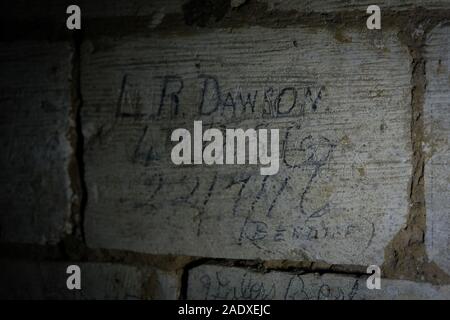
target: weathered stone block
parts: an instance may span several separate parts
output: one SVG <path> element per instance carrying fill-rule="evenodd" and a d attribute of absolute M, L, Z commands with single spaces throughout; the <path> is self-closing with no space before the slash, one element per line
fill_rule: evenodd
<path fill-rule="evenodd" d="M 150 17 L 158 12 L 165 13 L 177 13 L 182 12 L 182 5 L 187 2 L 184 0 L 155 0 L 150 2 L 145 0 L 122 1 L 118 0 L 105 0 L 93 2 L 88 0 L 81 0 L 76 3 L 80 8 L 84 18 L 127 17 L 146 16 Z M 74 4 L 69 1 L 53 0 L 47 0 L 40 5 L 36 5 L 30 6 L 26 0 L 17 0 L 0 4 L 1 12 L 0 14 L 7 19 L 13 17 L 21 21 L 33 19 L 56 19 L 64 22 L 67 17 L 66 10 L 69 5 Z"/>
<path fill-rule="evenodd" d="M 445 0 L 383 0 L 375 2 L 368 0 L 357 1 L 349 0 L 330 0 L 320 1 L 298 0 L 257 0 L 267 4 L 270 10 L 278 9 L 279 10 L 295 10 L 301 12 L 325 12 L 360 11 L 364 15 L 368 6 L 375 4 L 379 6 L 383 14 L 383 10 L 393 10 L 397 11 L 410 10 L 421 8 L 432 9 L 442 9 L 450 7 L 450 3 Z"/>
<path fill-rule="evenodd" d="M 69 159 L 72 153 L 68 136 L 70 121 L 69 113 L 71 104 L 70 89 L 71 58 L 72 52 L 69 44 L 60 42 L 52 43 L 32 41 L 21 41 L 13 44 L 4 42 L 0 51 L 0 104 L 2 109 L 0 119 L 0 144 L 2 148 L 0 155 L 0 182 L 2 186 L 0 196 L 0 241 L 8 242 L 56 243 L 66 228 L 70 231 L 70 226 L 65 224 L 65 219 L 69 216 L 71 199 L 74 195 L 71 189 L 68 169 Z"/>
<path fill-rule="evenodd" d="M 143 0 L 128 1 L 124 2 L 119 0 L 101 1 L 92 2 L 92 1 L 85 0 L 81 2 L 81 6 L 85 12 L 87 18 L 121 17 L 140 17 L 144 16 L 151 17 L 155 19 L 163 18 L 165 14 L 177 14 L 182 13 L 183 4 L 187 2 L 186 0 L 155 0 L 150 2 Z M 147 27 L 152 27 L 152 24 Z"/>
<path fill-rule="evenodd" d="M 338 41 L 332 31 L 303 28 L 272 29 L 251 28 L 234 31 L 224 30 L 205 31 L 183 36 L 166 34 L 147 38 L 132 37 L 116 40 L 105 38 L 83 44 L 82 57 L 83 110 L 82 115 L 85 149 L 86 179 L 89 196 L 86 212 L 86 235 L 89 246 L 124 249 L 152 253 L 234 258 L 307 259 L 346 264 L 382 264 L 384 248 L 403 225 L 408 211 L 408 186 L 411 172 L 410 157 L 410 56 L 397 37 L 398 30 L 385 30 L 376 40 L 367 33 L 349 29 L 345 31 L 350 42 Z M 280 172 L 272 176 L 261 176 L 257 165 L 203 165 L 175 166 L 171 161 L 171 131 L 180 127 L 192 130 L 193 120 L 202 120 L 205 128 L 274 128 L 280 130 Z"/>
<path fill-rule="evenodd" d="M 179 287 L 178 278 L 175 274 L 152 268 L 138 267 L 118 264 L 104 263 L 83 263 L 39 262 L 0 260 L 0 298 L 6 299 L 108 299 L 177 299 L 179 294 Z M 66 270 L 71 263 L 79 266 L 81 270 L 81 290 L 68 290 L 66 284 L 67 277 Z"/>
<path fill-rule="evenodd" d="M 450 60 L 450 40 L 448 36 L 450 26 L 437 26 L 428 36 L 425 52 L 426 66 L 426 88 L 424 110 L 425 134 L 424 149 L 426 157 L 425 168 L 425 188 L 427 224 L 426 239 L 427 252 L 430 259 L 435 262 L 450 275 L 450 150 L 449 146 L 450 140 L 450 74 L 449 70 Z"/>
<path fill-rule="evenodd" d="M 381 289 L 367 290 L 365 275 L 360 277 L 336 274 L 294 274 L 286 272 L 277 272 L 259 273 L 242 268 L 204 265 L 193 269 L 189 273 L 187 299 L 217 299 L 260 300 L 264 299 L 271 300 L 333 300 L 404 299 L 450 299 L 450 286 L 435 286 L 425 283 L 417 283 L 400 280 L 381 280 Z"/>

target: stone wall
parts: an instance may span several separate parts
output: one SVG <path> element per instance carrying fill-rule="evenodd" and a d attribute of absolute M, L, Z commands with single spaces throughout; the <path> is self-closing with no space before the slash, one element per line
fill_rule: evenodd
<path fill-rule="evenodd" d="M 82 31 L 68 31 L 65 26 L 67 1 L 55 0 L 31 7 L 24 1 L 2 4 L 0 120 L 1 165 L 0 222 L 0 294 L 1 298 L 122 299 L 450 299 L 450 119 L 449 1 L 381 1 L 382 30 L 366 29 L 368 1 L 287 1 L 261 0 L 79 1 L 82 14 Z M 277 174 L 264 176 L 256 165 L 174 165 L 171 160 L 171 134 L 177 127 L 192 130 L 194 121 L 202 121 L 203 128 L 280 129 L 280 167 Z M 382 290 L 366 289 L 366 269 L 370 264 L 382 267 Z M 82 271 L 82 290 L 66 289 L 67 265 L 78 264 Z"/>

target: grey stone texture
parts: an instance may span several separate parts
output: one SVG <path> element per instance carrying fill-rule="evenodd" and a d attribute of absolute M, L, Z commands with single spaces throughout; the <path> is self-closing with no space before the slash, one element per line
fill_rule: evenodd
<path fill-rule="evenodd" d="M 33 6 L 26 0 L 1 2 L 0 69 L 0 247 L 0 299 L 178 299 L 186 293 L 188 299 L 450 299 L 450 192 L 450 39 L 450 0 L 383 0 L 378 2 L 345 0 L 245 0 L 215 1 L 185 0 L 79 1 L 82 13 L 82 35 L 65 29 L 67 1 L 51 0 Z M 261 176 L 260 165 L 174 165 L 171 160 L 171 132 L 180 127 L 191 131 L 194 121 L 201 120 L 204 128 L 280 129 L 280 170 L 275 176 Z M 382 275 L 381 290 L 366 289 L 367 276 L 352 272 L 373 264 L 382 266 L 388 256 L 389 280 Z M 382 31 L 368 31 L 363 23 L 368 5 L 378 4 L 382 11 Z M 66 267 L 77 263 L 82 269 L 82 291 L 66 289 Z M 264 272 L 242 265 L 269 265 L 276 260 L 303 266 L 301 274 L 284 267 Z M 422 138 L 422 118 L 412 119 L 412 110 L 421 111 L 423 87 L 423 152 L 412 146 Z M 79 79 L 81 104 L 79 119 L 76 114 L 74 96 Z M 425 204 L 410 188 L 424 182 Z M 80 79 L 71 78 L 78 69 L 73 59 L 81 61 Z M 81 150 L 75 155 L 74 137 L 79 134 Z M 424 177 L 417 176 L 422 154 L 424 158 Z M 421 63 L 412 57 L 425 59 L 425 73 L 419 74 Z M 312 273 L 313 265 L 325 266 L 320 273 Z M 422 234 L 421 217 L 426 217 L 426 231 Z M 201 256 L 196 267 L 188 263 Z M 86 204 L 80 197 L 85 186 Z M 84 262 L 63 261 L 70 257 Z"/>
<path fill-rule="evenodd" d="M 0 54 L 0 104 L 2 109 L 0 119 L 0 144 L 2 148 L 0 155 L 0 182 L 2 186 L 0 193 L 0 242 L 20 242 L 44 244 L 55 244 L 66 231 L 70 233 L 71 225 L 65 225 L 70 212 L 70 204 L 74 195 L 70 182 L 68 168 L 72 151 L 69 140 L 71 96 L 70 87 L 71 63 L 72 50 L 69 44 L 64 42 L 26 41 L 12 43 L 2 43 Z"/>
<path fill-rule="evenodd" d="M 153 268 L 131 266 L 119 264 L 103 263 L 50 262 L 42 262 L 1 259 L 0 264 L 0 298 L 5 299 L 75 299 L 103 300 L 120 299 L 130 300 L 143 299 L 177 299 L 179 294 L 179 285 L 178 276 L 174 273 L 168 272 Z M 81 290 L 68 290 L 66 283 L 69 276 L 66 272 L 68 265 L 78 265 L 81 270 Z"/>
<path fill-rule="evenodd" d="M 374 2 L 369 0 L 356 1 L 352 0 L 323 0 L 319 1 L 309 0 L 259 0 L 257 1 L 268 5 L 269 10 L 282 10 L 286 11 L 293 10 L 303 12 L 327 12 L 325 13 L 350 11 L 366 13 L 367 7 L 371 5 L 378 5 L 382 11 L 385 10 L 391 10 L 400 11 L 424 8 L 432 10 L 433 9 L 445 9 L 450 5 L 450 1 L 446 0 L 383 0 Z"/>
<path fill-rule="evenodd" d="M 82 51 L 83 131 L 85 142 L 86 180 L 89 198 L 86 210 L 86 234 L 89 246 L 122 249 L 160 254 L 179 254 L 220 258 L 318 260 L 341 264 L 382 264 L 384 248 L 404 224 L 408 209 L 408 186 L 411 174 L 410 115 L 410 55 L 397 36 L 398 30 L 386 30 L 378 37 L 352 29 L 345 30 L 345 36 L 352 41 L 340 41 L 333 32 L 304 28 L 269 29 L 254 27 L 230 31 L 226 30 L 202 31 L 183 36 L 171 35 L 114 39 L 104 38 L 85 43 Z M 257 165 L 205 165 L 175 166 L 170 159 L 172 130 L 180 127 L 192 130 L 193 120 L 202 120 L 204 128 L 276 128 L 280 130 L 280 171 L 274 176 L 261 176 Z"/>

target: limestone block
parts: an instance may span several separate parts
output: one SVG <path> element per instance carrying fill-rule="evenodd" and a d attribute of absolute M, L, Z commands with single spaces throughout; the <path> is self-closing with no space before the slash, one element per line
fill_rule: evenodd
<path fill-rule="evenodd" d="M 203 31 L 186 36 L 170 35 L 146 37 L 104 38 L 100 41 L 85 43 L 82 50 L 83 130 L 85 141 L 85 168 L 89 199 L 86 210 L 86 235 L 89 246 L 122 249 L 161 254 L 177 254 L 225 258 L 315 260 L 344 264 L 382 264 L 384 248 L 403 225 L 408 211 L 408 187 L 411 173 L 410 116 L 410 56 L 397 37 L 398 30 L 385 30 L 376 41 L 367 33 L 350 29 L 345 31 L 352 42 L 340 42 L 331 31 L 303 28 L 269 29 L 256 27 L 247 29 Z M 277 175 L 261 176 L 258 165 L 173 165 L 170 155 L 174 143 L 169 138 L 176 128 L 192 129 L 194 120 L 202 120 L 204 128 L 280 129 L 280 169 Z"/>
<path fill-rule="evenodd" d="M 0 144 L 2 148 L 0 155 L 0 182 L 2 186 L 0 193 L 0 241 L 8 242 L 56 243 L 65 231 L 70 231 L 71 225 L 65 225 L 65 221 L 70 213 L 70 204 L 74 195 L 70 182 L 68 165 L 72 154 L 69 138 L 71 98 L 70 93 L 70 81 L 72 49 L 68 43 L 58 42 L 20 41 L 13 44 L 4 42 L 0 51 L 0 104 L 2 109 L 0 119 Z"/>

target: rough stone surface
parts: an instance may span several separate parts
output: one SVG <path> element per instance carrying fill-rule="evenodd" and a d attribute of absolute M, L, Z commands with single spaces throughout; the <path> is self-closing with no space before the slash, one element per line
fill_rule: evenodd
<path fill-rule="evenodd" d="M 24 0 L 0 2 L 0 169 L 0 299 L 175 299 L 186 296 L 190 299 L 450 299 L 450 105 L 450 21 L 450 0 L 320 0 L 81 0 L 82 32 L 69 31 L 65 28 L 69 0 L 45 0 L 34 6 Z M 172 130 L 182 127 L 192 130 L 193 120 L 202 120 L 205 128 L 280 128 L 281 166 L 277 176 L 260 176 L 260 166 L 174 166 L 170 159 Z M 382 265 L 382 290 L 368 290 L 363 273 L 368 264 Z M 365 30 L 366 8 L 373 3 L 381 6 L 382 32 Z M 82 266 L 82 291 L 68 291 L 66 267 L 72 263 Z M 80 106 L 74 94 L 78 89 L 78 60 L 81 64 Z M 82 109 L 81 121 L 76 123 L 78 106 Z M 78 144 L 75 138 L 80 127 L 83 131 Z"/>
<path fill-rule="evenodd" d="M 69 128 L 69 114 L 71 101 L 70 92 L 70 69 L 71 49 L 68 44 L 59 42 L 55 43 L 24 41 L 13 43 L 2 43 L 0 54 L 0 103 L 1 107 L 0 126 L 0 144 L 2 148 L 0 155 L 0 183 L 2 187 L 0 193 L 0 241 L 5 242 L 30 242 L 43 244 L 57 242 L 65 227 L 64 222 L 69 214 L 69 207 L 72 194 L 69 183 L 68 163 L 71 152 L 67 136 Z"/>
<path fill-rule="evenodd" d="M 150 283 L 146 289 L 146 293 L 145 297 L 150 299 L 167 300 L 174 300 L 179 298 L 180 292 L 181 287 L 180 276 L 173 272 L 165 271 L 157 269 L 152 268 L 150 272 Z"/>
<path fill-rule="evenodd" d="M 417 283 L 400 280 L 381 280 L 381 290 L 367 290 L 365 275 L 360 277 L 334 274 L 326 274 L 320 275 L 315 273 L 305 274 L 294 274 L 287 272 L 277 272 L 259 273 L 241 268 L 205 265 L 190 270 L 188 281 L 187 299 L 237 299 L 241 300 L 254 299 L 259 300 L 263 299 L 302 300 L 332 300 L 401 299 L 450 299 L 450 286 L 435 286 L 425 283 Z"/>
<path fill-rule="evenodd" d="M 84 18 L 127 17 L 149 17 L 168 14 L 183 14 L 183 6 L 199 7 L 196 12 L 207 12 L 213 10 L 215 1 L 217 6 L 221 6 L 228 10 L 232 9 L 236 10 L 243 6 L 252 2 L 248 0 L 224 0 L 209 1 L 197 0 L 154 0 L 150 1 L 142 0 L 123 1 L 119 0 L 105 0 L 97 1 L 81 0 L 76 3 L 80 6 Z M 303 13 L 319 12 L 326 13 L 349 11 L 360 11 L 364 16 L 369 5 L 376 4 L 380 6 L 381 10 L 393 10 L 397 11 L 410 10 L 417 8 L 438 9 L 447 9 L 450 5 L 450 1 L 446 0 L 380 0 L 375 3 L 369 0 L 356 1 L 352 0 L 323 0 L 319 1 L 307 0 L 255 0 L 259 3 L 267 5 L 268 10 L 275 10 L 288 11 L 293 10 Z M 0 5 L 2 15 L 6 18 L 13 16 L 21 20 L 27 20 L 35 18 L 54 18 L 62 23 L 65 19 L 66 8 L 73 3 L 68 0 L 49 0 L 39 6 L 30 6 L 28 1 L 24 0 L 5 2 Z"/>
<path fill-rule="evenodd" d="M 75 3 L 68 0 L 54 0 L 46 1 L 39 6 L 30 6 L 28 1 L 24 0 L 15 0 L 17 1 L 3 2 L 1 5 L 2 13 L 5 17 L 12 16 L 21 20 L 36 18 L 56 18 L 64 22 L 67 16 L 66 11 L 68 5 L 77 4 L 80 8 L 84 18 L 90 18 L 95 17 L 99 18 L 106 17 L 116 17 L 150 16 L 154 14 L 158 11 L 168 13 L 178 13 L 182 11 L 182 5 L 187 1 L 183 0 L 154 0 L 150 1 L 142 0 L 123 1 L 119 0 L 104 0 L 95 2 L 87 0 L 82 0 Z"/>
<path fill-rule="evenodd" d="M 204 31 L 182 37 L 178 35 L 144 38 L 102 39 L 84 44 L 82 51 L 83 131 L 85 142 L 86 180 L 89 198 L 86 210 L 85 224 L 88 246 L 115 248 L 151 253 L 251 259 L 258 258 L 309 259 L 344 264 L 382 264 L 385 246 L 404 224 L 408 209 L 408 185 L 410 178 L 410 56 L 397 37 L 398 30 L 385 30 L 378 37 L 348 29 L 338 38 L 334 32 L 306 28 L 280 29 L 250 28 L 230 32 L 226 30 Z M 192 130 L 193 120 L 202 120 L 205 128 L 280 128 L 281 166 L 277 176 L 261 176 L 256 165 L 174 166 L 170 160 L 172 130 L 181 127 Z"/>
<path fill-rule="evenodd" d="M 396 10 L 394 11 L 411 10 L 416 8 L 437 9 L 448 8 L 450 4 L 449 0 L 383 0 L 374 2 L 370 0 L 355 1 L 353 0 L 326 0 L 322 1 L 302 0 L 258 0 L 259 2 L 266 3 L 270 10 L 276 9 L 281 10 L 294 10 L 302 12 L 329 12 L 352 11 L 360 11 L 365 14 L 367 7 L 375 4 L 379 6 L 383 14 L 383 10 Z"/>
<path fill-rule="evenodd" d="M 0 298 L 5 299 L 177 299 L 179 292 L 177 278 L 174 274 L 154 269 L 137 267 L 118 264 L 100 263 L 27 262 L 23 261 L 0 260 Z M 70 264 L 79 265 L 81 270 L 81 290 L 68 290 L 66 284 L 67 277 L 66 270 Z"/>
<path fill-rule="evenodd" d="M 425 137 L 424 150 L 426 155 L 425 172 L 425 188 L 427 225 L 426 242 L 428 257 L 450 275 L 450 153 L 449 143 L 450 139 L 450 74 L 449 70 L 450 62 L 450 41 L 449 36 L 450 26 L 444 25 L 437 27 L 429 34 L 425 51 L 427 89 L 425 95 L 424 117 L 425 127 Z"/>

